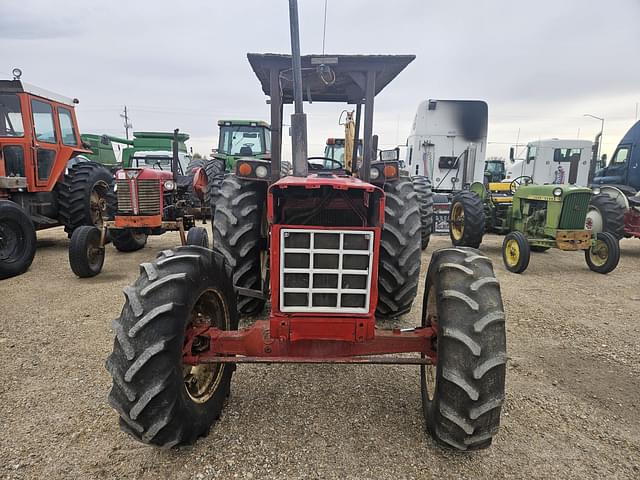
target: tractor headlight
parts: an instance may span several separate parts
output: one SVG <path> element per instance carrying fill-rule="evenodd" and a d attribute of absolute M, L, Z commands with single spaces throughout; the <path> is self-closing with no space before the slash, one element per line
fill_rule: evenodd
<path fill-rule="evenodd" d="M 168 180 L 164 182 L 164 189 L 168 191 L 171 191 L 175 189 L 176 187 L 176 183 L 172 180 Z"/>
<path fill-rule="evenodd" d="M 370 173 L 370 179 L 373 180 L 377 180 L 380 176 L 380 171 L 376 168 L 371 168 Z"/>
<path fill-rule="evenodd" d="M 597 195 L 601 193 L 601 189 L 599 187 L 596 187 L 592 188 L 592 193 L 593 195 Z"/>
<path fill-rule="evenodd" d="M 255 171 L 255 175 L 259 178 L 265 178 L 267 177 L 269 172 L 267 167 L 262 165 L 256 167 Z"/>
<path fill-rule="evenodd" d="M 561 197 L 562 195 L 562 188 L 558 187 L 553 190 L 553 195 L 556 197 Z"/>

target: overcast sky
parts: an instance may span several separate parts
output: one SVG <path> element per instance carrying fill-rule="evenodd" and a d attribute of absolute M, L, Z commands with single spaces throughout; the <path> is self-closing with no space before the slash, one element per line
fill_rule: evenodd
<path fill-rule="evenodd" d="M 494 0 L 479 1 L 431 0 L 327 0 L 326 53 L 387 54 L 415 54 L 418 58 L 377 97 L 374 131 L 380 136 L 381 147 L 405 143 L 419 101 L 426 99 L 482 99 L 489 104 L 489 155 L 507 156 L 510 143 L 554 137 L 592 139 L 600 129 L 600 122 L 582 115 L 587 113 L 606 118 L 603 153 L 609 153 L 640 114 L 640 0 Z M 168 2 L 147 0 L 98 2 L 65 0 L 0 0 L 0 77 L 7 78 L 13 67 L 21 67 L 25 81 L 79 100 L 78 113 L 81 132 L 124 135 L 120 113 L 127 104 L 135 130 L 171 130 L 177 127 L 191 135 L 194 150 L 207 154 L 217 141 L 217 120 L 223 118 L 269 119 L 269 108 L 246 58 L 246 52 L 290 53 L 287 0 L 197 1 Z M 342 104 L 308 106 L 310 154 L 321 154 L 326 137 L 344 135 L 338 119 Z M 299 0 L 302 53 L 321 53 L 325 0 Z M 285 149 L 291 143 L 285 136 Z"/>

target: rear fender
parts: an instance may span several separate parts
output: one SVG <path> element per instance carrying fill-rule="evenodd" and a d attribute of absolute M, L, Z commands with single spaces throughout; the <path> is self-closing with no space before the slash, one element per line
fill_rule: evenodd
<path fill-rule="evenodd" d="M 603 186 L 605 185 L 599 186 L 599 185 L 594 188 L 600 188 L 600 193 L 605 194 L 609 196 L 614 199 L 617 203 L 625 209 L 625 211 L 629 210 L 629 203 L 625 194 L 619 188 L 612 186 Z"/>

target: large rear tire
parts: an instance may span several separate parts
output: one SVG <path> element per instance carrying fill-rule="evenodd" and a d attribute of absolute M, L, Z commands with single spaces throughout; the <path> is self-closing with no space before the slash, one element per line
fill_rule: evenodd
<path fill-rule="evenodd" d="M 420 211 L 421 223 L 421 249 L 426 249 L 429 243 L 431 235 L 433 231 L 433 193 L 431 189 L 431 183 L 428 177 L 424 176 L 417 176 L 412 177 L 414 188 L 417 194 Z"/>
<path fill-rule="evenodd" d="M 112 174 L 102 165 L 92 162 L 80 162 L 69 168 L 57 190 L 58 194 L 59 214 L 61 222 L 65 227 L 65 231 L 70 236 L 77 227 L 84 225 L 102 228 L 103 221 L 110 218 L 115 214 L 117 201 L 114 189 L 114 180 Z"/>
<path fill-rule="evenodd" d="M 205 171 L 207 175 L 207 199 L 211 212 L 212 218 L 215 214 L 215 210 L 220 190 L 221 185 L 225 175 L 225 162 L 223 159 L 215 158 L 208 161 L 205 165 Z"/>
<path fill-rule="evenodd" d="M 108 397 L 109 404 L 119 413 L 121 428 L 138 441 L 166 448 L 182 444 L 191 444 L 199 437 L 205 435 L 219 417 L 229 392 L 235 364 L 218 364 L 190 366 L 183 363 L 183 348 L 188 331 L 194 327 L 213 326 L 224 330 L 237 329 L 238 319 L 230 269 L 218 252 L 194 246 L 186 246 L 162 252 L 154 262 L 141 264 L 140 276 L 133 286 L 125 288 L 126 302 L 120 316 L 112 323 L 116 336 L 112 353 L 105 364 L 114 381 Z M 200 342 L 194 341 L 193 354 Z M 206 349 L 206 341 L 201 346 Z"/>
<path fill-rule="evenodd" d="M 379 298 L 376 312 L 376 316 L 380 318 L 395 318 L 409 311 L 417 292 L 420 273 L 421 257 L 421 228 L 420 213 L 417 196 L 410 178 L 405 177 L 384 183 L 385 201 L 385 221 L 381 237 L 380 250 L 378 288 Z"/>
<path fill-rule="evenodd" d="M 611 233 L 615 238 L 620 239 L 624 237 L 624 217 L 625 211 L 624 207 L 616 202 L 613 198 L 606 194 L 593 195 L 591 198 L 585 224 L 585 228 L 591 230 L 595 233 L 606 232 Z"/>
<path fill-rule="evenodd" d="M 474 192 L 468 190 L 464 190 L 455 194 L 452 200 L 450 212 L 449 232 L 452 243 L 456 246 L 462 246 L 478 248 L 481 244 L 485 229 L 485 219 L 484 206 L 481 198 Z"/>
<path fill-rule="evenodd" d="M 32 262 L 35 255 L 36 247 L 36 234 L 34 224 L 26 213 L 20 206 L 13 202 L 5 200 L 0 200 L 0 279 L 8 278 L 22 274 L 28 269 Z"/>
<path fill-rule="evenodd" d="M 213 246 L 222 253 L 233 270 L 233 286 L 259 291 L 263 291 L 263 282 L 266 277 L 266 264 L 264 260 L 266 253 L 266 237 L 263 227 L 263 218 L 266 199 L 266 184 L 262 182 L 245 180 L 228 173 L 222 182 L 217 203 L 213 226 Z M 266 300 L 238 294 L 238 311 L 244 315 L 253 315 L 262 311 Z"/>
<path fill-rule="evenodd" d="M 505 317 L 499 284 L 495 276 L 490 259 L 471 248 L 449 248 L 436 251 L 432 256 L 427 275 L 423 301 L 422 326 L 432 326 L 437 333 L 433 346 L 437 354 L 437 366 L 421 366 L 421 389 L 423 409 L 428 431 L 438 442 L 459 450 L 474 450 L 488 447 L 499 428 L 501 407 L 505 399 L 506 346 Z"/>

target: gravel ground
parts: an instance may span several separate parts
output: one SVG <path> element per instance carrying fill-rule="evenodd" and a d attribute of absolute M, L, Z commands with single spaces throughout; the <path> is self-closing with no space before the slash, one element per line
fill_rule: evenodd
<path fill-rule="evenodd" d="M 488 236 L 482 250 L 492 258 L 502 289 L 507 316 L 509 359 L 506 402 L 500 432 L 490 449 L 468 455 L 439 448 L 426 434 L 422 420 L 417 366 L 239 366 L 234 376 L 230 400 L 218 424 L 193 447 L 163 452 L 138 444 L 118 429 L 116 413 L 105 402 L 111 380 L 103 366 L 112 346 L 111 320 L 117 316 L 123 304 L 122 288 L 135 280 L 139 263 L 153 258 L 156 253 L 177 243 L 177 235 L 151 238 L 145 250 L 123 255 L 109 245 L 103 274 L 92 280 L 75 279 L 67 264 L 68 240 L 60 228 L 40 233 L 35 261 L 26 275 L 0 282 L 0 479 L 94 479 L 127 478 L 145 479 L 272 478 L 565 478 L 640 478 L 640 270 L 640 240 L 623 240 L 620 267 L 606 277 L 588 271 L 581 253 L 547 252 L 533 255 L 529 269 L 521 276 L 505 272 L 500 256 L 501 237 Z M 436 237 L 423 256 L 424 271 L 434 248 L 449 246 L 448 238 Z M 419 324 L 420 299 L 402 322 L 407 326 Z"/>

